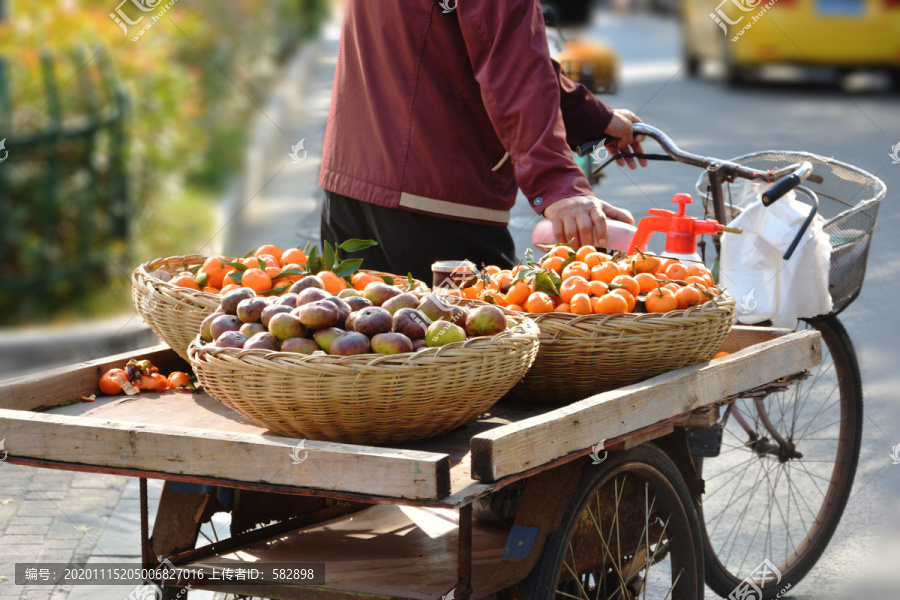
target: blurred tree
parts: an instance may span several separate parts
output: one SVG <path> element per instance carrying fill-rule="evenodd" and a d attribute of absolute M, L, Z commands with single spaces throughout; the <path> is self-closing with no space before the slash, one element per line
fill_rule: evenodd
<path fill-rule="evenodd" d="M 178 0 L 146 28 L 168 3 L 158 0 L 136 0 L 154 8 L 141 12 L 131 0 L 115 5 L 107 0 L 14 0 L 8 7 L 7 20 L 0 23 L 0 84 L 0 139 L 8 138 L 7 147 L 16 148 L 18 141 L 53 132 L 76 130 L 95 117 L 116 110 L 115 93 L 104 93 L 99 63 L 103 47 L 130 100 L 131 117 L 124 132 L 130 142 L 125 159 L 132 202 L 130 212 L 139 230 L 155 227 L 178 215 L 160 214 L 158 207 L 163 200 L 183 195 L 186 184 L 215 189 L 240 166 L 246 124 L 278 72 L 278 63 L 302 37 L 315 31 L 326 10 L 326 0 L 273 0 L 263 3 L 252 0 Z M 37 281 L 43 277 L 38 265 L 48 265 L 46 258 L 76 252 L 55 232 L 36 226 L 38 212 L 67 206 L 75 231 L 91 223 L 89 235 L 104 241 L 93 219 L 79 215 L 64 186 L 58 188 L 55 198 L 40 200 L 37 183 L 47 180 L 47 167 L 62 157 L 70 164 L 103 168 L 115 155 L 109 152 L 110 138 L 101 136 L 89 146 L 67 148 L 19 155 L 21 170 L 1 163 L 0 200 L 22 215 L 22 226 L 3 240 L 3 253 L 14 256 L 0 272 L 0 280 L 11 278 L 11 271 Z M 119 8 L 138 24 L 121 27 L 114 18 Z M 46 61 L 53 65 L 55 89 L 47 90 Z M 86 184 L 72 173 L 69 184 Z M 0 321 L 11 322 L 5 308 Z M 27 294 L 19 298 L 27 305 L 30 299 Z"/>

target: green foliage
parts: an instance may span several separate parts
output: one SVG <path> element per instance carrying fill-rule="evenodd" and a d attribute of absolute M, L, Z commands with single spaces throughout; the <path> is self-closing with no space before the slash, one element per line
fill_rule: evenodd
<path fill-rule="evenodd" d="M 8 20 L 0 26 L 0 138 L 9 137 L 8 147 L 15 151 L 0 173 L 0 204 L 10 236 L 2 242 L 10 271 L 35 281 L 52 257 L 76 255 L 95 245 L 106 259 L 94 269 L 90 282 L 109 282 L 132 270 L 132 263 L 158 257 L 192 253 L 215 233 L 212 196 L 239 167 L 244 154 L 247 128 L 278 71 L 278 63 L 303 35 L 314 33 L 327 8 L 326 0 L 179 0 L 134 42 L 135 35 L 167 2 L 144 14 L 128 1 L 120 7 L 133 19 L 144 16 L 143 23 L 129 26 L 126 35 L 110 16 L 120 0 L 30 0 L 13 3 Z M 41 146 L 28 150 L 16 149 L 16 140 L 48 132 L 60 117 L 63 129 L 72 129 L 112 111 L 117 90 L 105 87 L 98 51 L 105 47 L 114 71 L 129 100 L 127 169 L 132 237 L 129 246 L 111 240 L 116 218 L 98 213 L 100 204 L 86 201 L 85 189 L 64 187 L 79 181 L 78 169 L 102 170 L 113 157 L 109 140 L 100 135 L 95 146 L 73 143 L 56 151 L 62 174 L 55 198 L 42 193 L 50 152 Z M 91 286 L 81 279 L 48 283 L 41 294 L 69 299 L 72 306 L 107 308 L 105 303 L 87 299 Z M 40 216 L 56 209 L 61 225 L 49 232 Z M 56 85 L 46 85 L 47 61 L 53 64 Z M 36 320 L 26 310 L 20 320 Z"/>

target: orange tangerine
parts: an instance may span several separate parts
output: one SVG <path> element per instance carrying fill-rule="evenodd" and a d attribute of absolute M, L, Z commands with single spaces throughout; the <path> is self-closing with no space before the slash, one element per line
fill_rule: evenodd
<path fill-rule="evenodd" d="M 678 309 L 678 301 L 674 292 L 667 289 L 661 288 L 648 294 L 645 303 L 648 312 L 659 313 L 664 313 Z"/>
<path fill-rule="evenodd" d="M 559 312 L 566 313 L 570 312 L 570 305 L 567 303 L 562 303 L 555 307 L 553 312 Z"/>
<path fill-rule="evenodd" d="M 691 275 L 684 279 L 685 282 L 689 284 L 696 284 L 701 285 L 703 289 L 707 289 L 707 282 L 704 278 L 699 276 Z"/>
<path fill-rule="evenodd" d="M 186 275 L 180 275 L 174 278 L 170 282 L 171 284 L 176 286 L 193 289 L 199 291 L 200 291 L 200 287 L 198 283 L 192 275 L 188 274 Z"/>
<path fill-rule="evenodd" d="M 620 275 L 619 271 L 614 262 L 608 261 L 602 263 L 599 265 L 592 268 L 590 274 L 591 280 L 600 281 L 608 284 L 612 282 L 614 278 Z"/>
<path fill-rule="evenodd" d="M 619 275 L 613 279 L 612 283 L 622 285 L 630 292 L 632 296 L 637 297 L 641 290 L 641 286 L 635 278 L 627 275 Z"/>
<path fill-rule="evenodd" d="M 359 291 L 363 291 L 368 284 L 374 282 L 385 282 L 382 278 L 376 276 L 369 273 L 357 272 L 351 278 L 353 288 Z"/>
<path fill-rule="evenodd" d="M 611 293 L 597 298 L 594 308 L 595 314 L 620 314 L 628 312 L 628 304 L 625 298 L 617 294 Z"/>
<path fill-rule="evenodd" d="M 610 256 L 604 253 L 598 252 L 593 252 L 586 255 L 582 262 L 584 262 L 590 269 L 602 263 L 610 260 Z"/>
<path fill-rule="evenodd" d="M 592 314 L 592 308 L 590 298 L 587 293 L 578 293 L 573 296 L 570 303 L 570 312 L 573 314 L 577 314 L 581 315 Z"/>
<path fill-rule="evenodd" d="M 298 265 L 307 263 L 307 257 L 303 250 L 296 248 L 291 248 L 283 252 L 280 258 L 282 265 L 294 264 Z"/>
<path fill-rule="evenodd" d="M 495 302 L 498 306 L 507 307 L 508 303 L 505 298 L 505 297 L 501 292 L 492 290 L 488 290 L 484 292 L 484 297 L 491 297 Z"/>
<path fill-rule="evenodd" d="M 594 280 L 589 282 L 590 295 L 595 296 L 601 296 L 607 293 L 609 289 L 607 284 L 598 280 Z"/>
<path fill-rule="evenodd" d="M 234 268 L 224 264 L 225 258 L 220 256 L 210 256 L 203 264 L 199 272 L 207 274 L 207 285 L 214 287 L 221 287 L 224 278 L 227 273 Z"/>
<path fill-rule="evenodd" d="M 272 280 L 266 272 L 257 268 L 250 268 L 243 272 L 241 280 L 241 285 L 252 289 L 258 293 L 264 292 L 272 289 Z"/>
<path fill-rule="evenodd" d="M 588 254 L 595 253 L 597 252 L 596 248 L 589 245 L 585 245 L 580 247 L 576 253 L 576 260 L 581 262 L 585 262 L 585 259 Z"/>
<path fill-rule="evenodd" d="M 242 286 L 239 285 L 234 283 L 232 283 L 225 286 L 221 289 L 219 293 L 223 295 L 228 293 L 236 289 L 240 289 Z"/>
<path fill-rule="evenodd" d="M 564 302 L 571 304 L 573 297 L 577 294 L 590 294 L 590 287 L 588 281 L 584 277 L 578 276 L 573 276 L 563 280 L 560 289 L 560 296 Z"/>
<path fill-rule="evenodd" d="M 507 309 L 519 312 L 524 312 L 525 310 L 523 306 L 518 304 L 509 304 L 508 306 L 507 304 Z"/>
<path fill-rule="evenodd" d="M 283 254 L 282 250 L 278 247 L 274 245 L 270 244 L 265 244 L 261 246 L 254 252 L 254 256 L 269 255 L 274 257 L 278 263 L 280 267 Z"/>
<path fill-rule="evenodd" d="M 557 246 L 552 249 L 548 252 L 548 256 L 553 256 L 560 257 L 566 260 L 570 255 L 576 253 L 572 248 L 568 246 L 563 245 L 561 246 Z"/>
<path fill-rule="evenodd" d="M 499 266 L 493 265 L 489 265 L 484 268 L 484 270 L 487 274 L 489 276 L 493 275 L 497 273 L 501 270 Z"/>
<path fill-rule="evenodd" d="M 697 288 L 690 286 L 682 287 L 675 292 L 675 296 L 677 301 L 677 309 L 682 310 L 701 303 L 701 293 Z"/>
<path fill-rule="evenodd" d="M 636 303 L 636 299 L 627 289 L 623 288 L 619 288 L 611 292 L 611 294 L 619 295 L 621 297 L 626 300 L 627 308 L 627 312 L 631 312 L 634 310 Z"/>
<path fill-rule="evenodd" d="M 660 282 L 655 277 L 655 276 L 647 272 L 638 273 L 634 278 L 638 284 L 642 293 L 647 293 L 659 287 Z"/>
<path fill-rule="evenodd" d="M 639 253 L 633 256 L 633 269 L 635 273 L 655 273 L 660 265 L 660 259 L 656 255 L 649 253 Z"/>
<path fill-rule="evenodd" d="M 666 278 L 677 280 L 685 280 L 689 275 L 688 269 L 683 264 L 676 262 L 669 265 L 666 270 L 665 273 Z"/>
<path fill-rule="evenodd" d="M 540 292 L 533 292 L 528 298 L 524 306 L 529 313 L 543 313 L 552 312 L 554 308 L 554 303 L 546 293 Z"/>
<path fill-rule="evenodd" d="M 529 285 L 523 281 L 519 281 L 512 285 L 506 295 L 506 300 L 508 304 L 522 305 L 533 291 Z"/>
<path fill-rule="evenodd" d="M 587 280 L 590 279 L 590 270 L 585 263 L 578 261 L 574 261 L 563 269 L 561 276 L 563 280 L 565 280 L 571 277 L 579 276 Z"/>
<path fill-rule="evenodd" d="M 564 259 L 558 256 L 552 256 L 545 259 L 541 264 L 541 266 L 543 269 L 555 271 L 558 275 L 560 273 Z"/>

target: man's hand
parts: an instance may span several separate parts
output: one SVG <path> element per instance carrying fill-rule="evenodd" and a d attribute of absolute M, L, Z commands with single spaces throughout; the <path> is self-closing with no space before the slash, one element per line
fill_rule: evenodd
<path fill-rule="evenodd" d="M 641 144 L 644 139 L 644 135 L 633 136 L 633 123 L 642 123 L 641 119 L 628 109 L 615 109 L 612 120 L 604 132 L 618 139 L 613 143 L 605 145 L 613 157 L 620 152 L 627 153 L 644 153 Z M 618 166 L 623 167 L 626 163 L 630 169 L 636 169 L 634 158 L 617 159 Z M 647 166 L 647 159 L 638 159 L 642 168 Z"/>
<path fill-rule="evenodd" d="M 585 244 L 600 247 L 606 247 L 607 233 L 608 229 L 606 219 L 609 218 L 629 224 L 635 223 L 632 215 L 626 210 L 617 208 L 593 196 L 575 196 L 560 200 L 550 205 L 542 214 L 552 222 L 553 230 L 557 243 L 566 243 L 576 250 Z"/>

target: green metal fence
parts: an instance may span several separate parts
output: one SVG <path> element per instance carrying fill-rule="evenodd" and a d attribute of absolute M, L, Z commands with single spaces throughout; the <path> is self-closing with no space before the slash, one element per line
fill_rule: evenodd
<path fill-rule="evenodd" d="M 39 66 L 43 92 L 40 100 L 28 103 L 42 124 L 39 130 L 18 126 L 23 133 L 14 132 L 11 70 L 24 67 L 0 59 L 0 140 L 4 139 L 8 154 L 0 166 L 0 309 L 7 310 L 16 305 L 55 302 L 100 281 L 116 257 L 122 258 L 128 247 L 130 202 L 126 168 L 128 102 L 105 48 L 79 49 L 64 55 L 42 54 Z M 78 74 L 68 81 L 60 81 L 61 61 L 70 61 Z M 79 106 L 75 114 L 65 114 L 64 106 Z"/>

